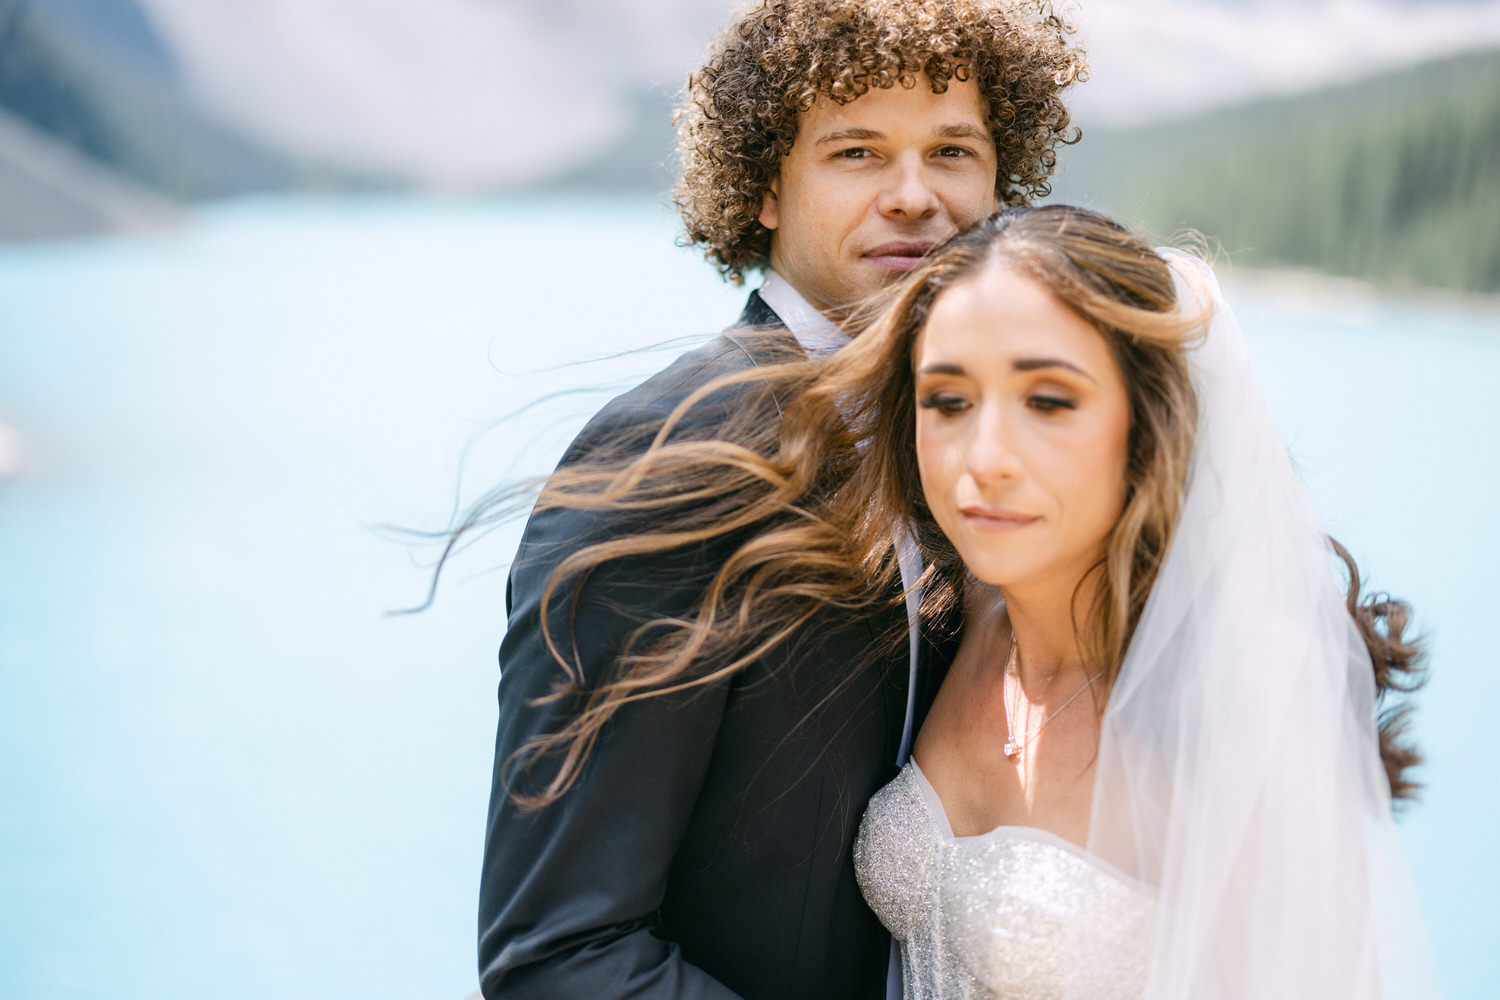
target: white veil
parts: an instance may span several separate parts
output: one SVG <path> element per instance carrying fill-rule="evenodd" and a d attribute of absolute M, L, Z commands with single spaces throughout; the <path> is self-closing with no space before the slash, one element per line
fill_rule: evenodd
<path fill-rule="evenodd" d="M 1168 250 L 1184 307 L 1211 302 L 1213 317 L 1203 341 L 1188 352 L 1201 412 L 1186 502 L 1175 536 L 1110 696 L 1103 721 L 1088 847 L 1095 855 L 1158 889 L 1158 917 L 1146 1000 L 1358 1000 L 1434 996 L 1424 928 L 1392 818 L 1387 782 L 1378 754 L 1372 669 L 1368 653 L 1346 609 L 1319 523 L 1292 467 L 1253 373 L 1244 340 L 1207 264 Z"/>

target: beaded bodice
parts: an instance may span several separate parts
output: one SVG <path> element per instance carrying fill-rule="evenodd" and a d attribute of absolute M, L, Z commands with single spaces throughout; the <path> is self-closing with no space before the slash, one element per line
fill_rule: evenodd
<path fill-rule="evenodd" d="M 980 836 L 955 837 L 935 792 L 913 760 L 870 801 L 854 848 L 857 876 L 868 903 L 900 944 L 906 1000 L 1124 1000 L 1141 996 L 1151 949 L 1154 902 L 1152 891 L 1054 834 L 1032 827 L 1001 827 Z"/>

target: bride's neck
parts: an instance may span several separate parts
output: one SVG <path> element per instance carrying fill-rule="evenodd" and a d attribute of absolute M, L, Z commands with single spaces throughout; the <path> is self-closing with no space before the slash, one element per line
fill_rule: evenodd
<path fill-rule="evenodd" d="M 978 610 L 991 628 L 987 630 L 1002 644 L 1002 655 L 1009 644 L 1008 630 L 1013 632 L 1017 654 L 1011 664 L 1017 669 L 1023 690 L 1043 696 L 1055 682 L 1089 675 L 1072 609 L 1089 606 L 1083 593 L 1042 594 L 1037 592 L 988 587 L 985 592 L 974 594 L 970 606 L 972 611 Z"/>

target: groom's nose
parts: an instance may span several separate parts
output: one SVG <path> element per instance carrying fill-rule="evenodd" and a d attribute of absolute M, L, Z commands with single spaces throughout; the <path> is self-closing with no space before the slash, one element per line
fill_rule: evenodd
<path fill-rule="evenodd" d="M 884 186 L 877 202 L 878 211 L 886 217 L 906 221 L 916 221 L 936 215 L 940 202 L 927 166 L 923 158 L 913 151 L 896 156 L 885 168 Z"/>

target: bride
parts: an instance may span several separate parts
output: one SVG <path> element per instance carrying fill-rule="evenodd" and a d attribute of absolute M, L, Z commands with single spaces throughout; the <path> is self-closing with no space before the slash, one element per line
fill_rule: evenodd
<path fill-rule="evenodd" d="M 1298 483 L 1252 374 L 1245 346 L 1206 266 L 1183 253 L 1158 254 L 1101 216 L 1077 209 L 1047 208 L 999 216 L 954 240 L 919 270 L 839 361 L 859 391 L 844 406 L 867 434 L 863 463 L 886 474 L 871 490 L 917 528 L 932 571 L 967 570 L 963 640 L 901 774 L 870 802 L 855 850 L 856 869 L 867 899 L 900 944 L 906 998 L 1364 998 L 1424 995 L 1419 920 L 1391 820 L 1391 795 L 1409 790 L 1400 772 L 1415 756 L 1376 726 L 1377 695 L 1412 668 L 1413 648 L 1401 641 L 1402 606 L 1345 602 L 1330 572 L 1328 544 Z"/>
<path fill-rule="evenodd" d="M 561 757 L 554 785 L 563 795 L 616 711 L 637 700 L 722 682 L 796 631 L 820 602 L 858 608 L 902 601 L 899 564 L 918 551 L 925 567 L 916 585 L 928 638 L 942 644 L 961 618 L 961 639 L 903 769 L 869 804 L 853 852 L 866 900 L 898 941 L 907 999 L 1388 1000 L 1432 995 L 1420 915 L 1392 820 L 1392 799 L 1410 792 L 1399 715 L 1376 716 L 1385 691 L 1415 687 L 1416 648 L 1402 637 L 1407 609 L 1395 601 L 1361 600 L 1352 561 L 1323 535 L 1257 387 L 1243 339 L 1206 264 L 1178 251 L 1156 252 L 1102 215 L 1057 206 L 1005 212 L 953 239 L 853 323 L 854 341 L 826 361 L 808 361 L 782 331 L 738 338 L 759 365 L 712 381 L 677 407 L 643 455 L 599 462 L 542 492 L 542 505 L 674 512 L 640 533 L 583 551 L 549 586 L 549 595 L 625 552 L 664 551 L 718 537 L 746 537 L 690 616 L 649 622 L 650 646 L 626 658 L 583 715 L 528 750 Z M 681 431 L 693 406 L 723 414 L 724 427 L 703 439 Z M 1348 594 L 1335 584 L 1335 554 L 1349 566 Z M 868 666 L 828 663 L 846 675 Z"/>

